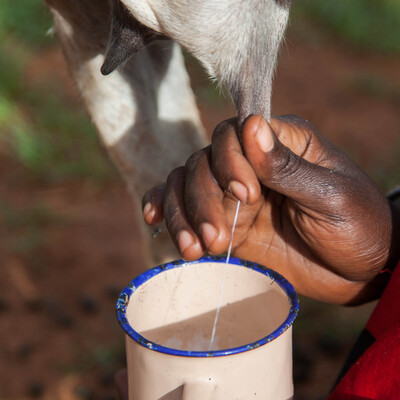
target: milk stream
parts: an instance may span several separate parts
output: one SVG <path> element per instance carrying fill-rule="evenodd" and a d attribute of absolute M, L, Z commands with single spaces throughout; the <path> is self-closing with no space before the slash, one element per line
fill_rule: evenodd
<path fill-rule="evenodd" d="M 227 269 L 231 254 L 233 239 L 233 237 L 236 225 L 240 206 L 240 201 L 238 201 L 236 211 L 232 228 L 231 236 L 231 240 L 229 245 L 224 271 L 223 277 L 222 279 L 217 308 L 215 317 L 213 327 L 210 343 L 210 350 L 211 352 L 213 346 L 216 332 L 216 329 L 220 312 L 225 282 Z"/>

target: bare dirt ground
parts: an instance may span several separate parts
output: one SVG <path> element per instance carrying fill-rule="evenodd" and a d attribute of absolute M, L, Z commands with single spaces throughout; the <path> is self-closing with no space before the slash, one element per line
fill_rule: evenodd
<path fill-rule="evenodd" d="M 59 185 L 47 185 L 31 181 L 24 174 L 23 168 L 4 154 L 0 154 L 0 199 L 18 210 L 11 232 L 3 215 L 0 221 L 0 383 L 0 400 L 77 400 L 81 399 L 110 400 L 117 398 L 113 382 L 113 373 L 124 365 L 123 335 L 116 322 L 114 306 L 118 293 L 132 278 L 132 265 L 141 262 L 138 216 L 122 183 L 118 178 L 106 185 L 99 186 L 86 182 L 65 182 Z M 311 43 L 299 43 L 290 38 L 282 51 L 275 85 L 273 108 L 275 114 L 296 113 L 310 120 L 331 140 L 357 160 L 385 189 L 395 181 L 400 181 L 399 161 L 400 149 L 400 59 L 359 54 L 332 44 L 321 46 Z M 296 399 L 325 399 L 348 352 L 372 306 L 355 310 L 345 310 L 302 300 L 302 309 L 294 335 Z M 29 70 L 25 80 L 47 79 L 50 74 L 58 78 L 69 101 L 79 101 L 58 48 L 51 51 Z M 199 95 L 199 103 L 204 123 L 209 132 L 217 123 L 233 114 L 232 106 L 208 101 Z M 39 243 L 29 257 L 22 257 L 12 244 L 30 236 L 26 222 L 35 223 L 40 233 L 36 239 Z M 34 204 L 44 205 L 50 212 L 31 211 Z M 194 83 L 198 86 L 203 80 L 195 76 Z"/>

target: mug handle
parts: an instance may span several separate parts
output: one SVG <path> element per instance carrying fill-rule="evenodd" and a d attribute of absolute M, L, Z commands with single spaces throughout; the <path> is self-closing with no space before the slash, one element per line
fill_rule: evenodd
<path fill-rule="evenodd" d="M 210 381 L 208 380 L 198 380 L 186 382 L 183 389 L 182 400 L 212 400 L 212 396 L 214 392 L 216 387 L 215 382 Z"/>

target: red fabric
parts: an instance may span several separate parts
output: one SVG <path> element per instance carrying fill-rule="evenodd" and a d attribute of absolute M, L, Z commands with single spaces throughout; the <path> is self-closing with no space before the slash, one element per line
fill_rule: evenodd
<path fill-rule="evenodd" d="M 400 399 L 400 261 L 393 273 L 389 282 L 367 324 L 366 328 L 372 333 L 376 340 L 350 369 L 337 386 L 328 400 L 381 400 Z"/>
<path fill-rule="evenodd" d="M 397 323 L 400 322 L 400 261 L 396 268 L 395 268 L 388 284 L 368 322 L 366 327 L 371 333 L 377 339 Z"/>
<path fill-rule="evenodd" d="M 354 400 L 369 399 L 379 400 L 400 399 L 400 322 L 396 326 L 390 329 L 377 340 L 360 358 L 352 367 L 338 385 L 328 400 Z"/>

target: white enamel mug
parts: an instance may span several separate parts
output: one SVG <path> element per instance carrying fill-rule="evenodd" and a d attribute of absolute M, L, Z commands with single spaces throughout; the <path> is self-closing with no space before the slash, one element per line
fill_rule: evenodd
<path fill-rule="evenodd" d="M 192 262 L 179 260 L 150 269 L 137 277 L 121 292 L 117 304 L 117 314 L 119 322 L 126 334 L 126 346 L 128 373 L 129 400 L 245 400 L 252 399 L 273 400 L 285 400 L 293 398 L 292 361 L 292 326 L 299 309 L 297 297 L 292 285 L 284 278 L 275 272 L 257 264 L 231 257 L 228 265 L 223 257 L 208 257 Z M 216 309 L 219 302 L 221 306 L 213 345 L 211 341 Z"/>

